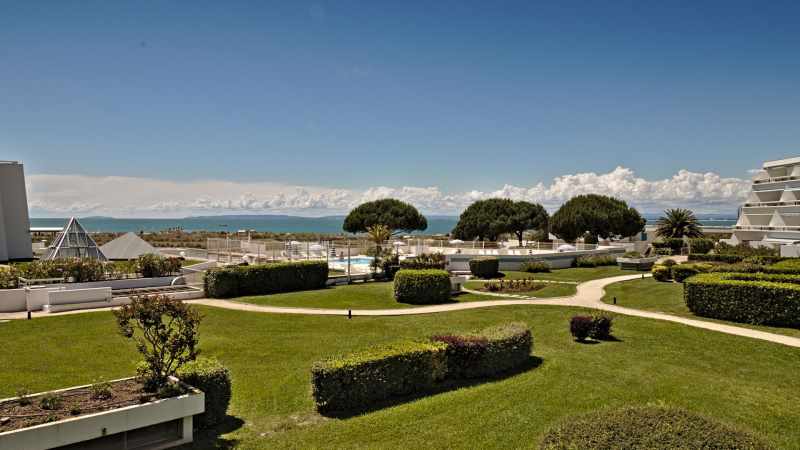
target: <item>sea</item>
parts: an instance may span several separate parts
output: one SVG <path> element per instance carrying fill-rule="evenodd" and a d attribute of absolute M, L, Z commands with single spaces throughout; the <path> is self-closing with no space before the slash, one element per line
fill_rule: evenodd
<path fill-rule="evenodd" d="M 158 218 L 119 218 L 91 216 L 77 218 L 88 232 L 153 232 L 179 228 L 185 231 L 222 231 L 235 232 L 241 230 L 249 230 L 261 232 L 290 233 L 310 233 L 341 234 L 344 216 L 306 217 L 283 215 L 230 215 L 226 216 L 200 216 L 170 219 Z M 428 228 L 423 234 L 448 234 L 458 222 L 458 216 L 436 216 L 428 215 Z M 730 227 L 736 223 L 736 217 L 713 215 L 698 217 L 703 226 Z M 30 218 L 31 227 L 63 227 L 69 218 Z M 644 214 L 649 224 L 654 223 L 658 216 Z"/>

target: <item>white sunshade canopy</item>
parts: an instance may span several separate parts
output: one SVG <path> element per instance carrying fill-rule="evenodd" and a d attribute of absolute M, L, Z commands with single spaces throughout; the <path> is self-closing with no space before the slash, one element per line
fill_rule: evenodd
<path fill-rule="evenodd" d="M 562 244 L 564 245 L 560 245 L 557 249 L 558 252 L 563 252 L 576 251 L 576 247 L 568 244 Z"/>
<path fill-rule="evenodd" d="M 465 242 L 462 240 L 458 239 L 454 239 L 449 241 L 450 244 L 462 244 Z"/>

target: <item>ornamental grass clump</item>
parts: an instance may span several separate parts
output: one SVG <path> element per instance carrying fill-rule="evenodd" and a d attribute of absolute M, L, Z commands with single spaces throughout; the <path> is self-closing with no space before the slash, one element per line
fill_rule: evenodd
<path fill-rule="evenodd" d="M 179 300 L 175 300 L 163 295 L 133 297 L 130 304 L 124 305 L 118 310 L 113 311 L 121 334 L 125 337 L 133 340 L 144 359 L 137 370 L 146 391 L 156 392 L 168 385 L 170 377 L 174 376 L 181 366 L 195 359 L 199 353 L 197 332 L 201 318 L 198 312 L 193 308 Z"/>

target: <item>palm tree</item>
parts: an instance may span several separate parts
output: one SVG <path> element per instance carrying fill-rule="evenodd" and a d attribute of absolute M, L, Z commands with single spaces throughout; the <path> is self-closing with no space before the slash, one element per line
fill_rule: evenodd
<path fill-rule="evenodd" d="M 688 209 L 678 208 L 674 209 L 668 209 L 664 211 L 665 215 L 661 217 L 657 220 L 656 235 L 663 238 L 681 238 L 685 237 L 692 238 L 702 237 L 703 233 L 697 219 L 692 211 Z"/>

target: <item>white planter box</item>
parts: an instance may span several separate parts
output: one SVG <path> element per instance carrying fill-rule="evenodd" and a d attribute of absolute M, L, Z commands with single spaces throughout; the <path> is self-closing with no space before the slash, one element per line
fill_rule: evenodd
<path fill-rule="evenodd" d="M 194 415 L 204 412 L 204 393 L 194 388 L 186 386 L 191 390 L 186 394 L 176 397 L 157 400 L 148 403 L 131 405 L 112 410 L 68 418 L 58 421 L 0 433 L 0 449 L 29 450 L 44 450 L 99 438 L 109 439 L 108 444 L 102 443 L 99 448 L 113 448 L 122 450 L 136 445 L 136 449 L 164 449 L 192 442 L 192 419 Z M 164 437 L 161 429 L 156 429 L 162 423 L 165 429 L 175 426 L 175 430 Z M 53 392 L 63 392 L 87 386 L 78 386 Z M 1 402 L 16 399 L 6 399 Z"/>
<path fill-rule="evenodd" d="M 460 293 L 463 285 L 467 280 L 467 276 L 450 276 L 451 288 L 451 294 L 456 294 Z"/>

